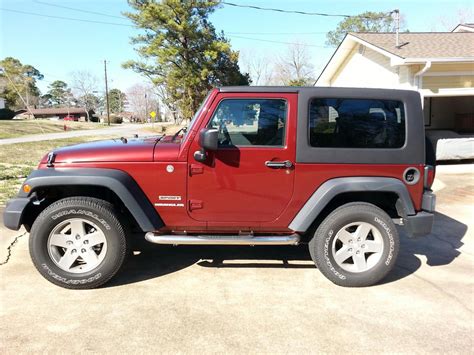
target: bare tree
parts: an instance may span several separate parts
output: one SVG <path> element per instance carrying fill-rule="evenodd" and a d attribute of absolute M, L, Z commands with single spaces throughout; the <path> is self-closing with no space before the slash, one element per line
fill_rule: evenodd
<path fill-rule="evenodd" d="M 172 120 L 176 124 L 182 124 L 183 116 L 180 111 L 177 102 L 170 95 L 166 87 L 162 85 L 155 86 L 155 92 L 159 99 L 163 113 L 164 119 L 167 121 Z"/>
<path fill-rule="evenodd" d="M 158 98 L 154 90 L 153 86 L 149 85 L 139 84 L 135 84 L 126 91 L 127 98 L 129 106 L 134 115 L 138 119 L 143 122 L 147 122 L 151 111 L 155 111 L 159 110 Z"/>
<path fill-rule="evenodd" d="M 474 23 L 474 14 L 472 8 L 463 8 L 459 9 L 453 14 L 446 13 L 442 16 L 438 17 L 435 24 L 433 24 L 431 30 L 434 31 L 438 31 L 440 26 L 442 30 L 448 31 L 452 31 L 458 24 L 469 23 Z"/>
<path fill-rule="evenodd" d="M 245 72 L 249 73 L 252 81 L 252 85 L 271 85 L 273 80 L 272 60 L 268 56 L 258 52 L 252 51 L 242 51 L 240 54 L 240 60 L 242 67 Z"/>
<path fill-rule="evenodd" d="M 275 66 L 275 76 L 278 84 L 286 85 L 299 86 L 312 85 L 314 81 L 314 73 L 309 54 L 307 48 L 304 43 L 297 41 L 295 44 L 289 45 L 286 53 L 282 56 L 279 59 Z"/>
<path fill-rule="evenodd" d="M 72 88 L 73 92 L 77 98 L 80 105 L 84 106 L 87 112 L 88 118 L 89 120 L 89 111 L 92 110 L 96 111 L 99 104 L 99 98 L 95 94 L 98 90 L 99 81 L 97 77 L 90 72 L 86 70 L 79 70 L 71 73 L 72 80 Z"/>

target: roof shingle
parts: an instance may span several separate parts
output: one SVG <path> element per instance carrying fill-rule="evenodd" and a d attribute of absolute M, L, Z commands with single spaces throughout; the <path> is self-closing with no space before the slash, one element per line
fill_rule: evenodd
<path fill-rule="evenodd" d="M 452 58 L 469 57 L 474 59 L 474 33 L 464 32 L 438 32 L 416 33 L 399 33 L 399 47 L 396 46 L 396 33 L 351 33 L 349 34 L 384 50 L 402 58 Z"/>

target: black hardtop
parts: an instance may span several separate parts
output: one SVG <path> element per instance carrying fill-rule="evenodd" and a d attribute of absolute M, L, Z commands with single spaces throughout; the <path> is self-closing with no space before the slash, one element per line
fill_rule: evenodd
<path fill-rule="evenodd" d="M 348 95 L 360 97 L 365 95 L 370 98 L 383 96 L 385 97 L 410 96 L 420 98 L 419 92 L 412 90 L 400 90 L 396 89 L 374 88 L 348 87 L 326 87 L 304 86 L 226 86 L 224 87 L 219 87 L 218 90 L 224 93 L 297 93 L 314 94 L 319 95 L 323 93 L 329 96 L 344 96 L 349 97 Z"/>
<path fill-rule="evenodd" d="M 298 113 L 296 161 L 302 163 L 371 164 L 408 164 L 417 165 L 425 163 L 425 138 L 423 114 L 420 95 L 417 91 L 409 90 L 400 90 L 376 88 L 306 87 L 276 86 L 230 86 L 218 88 L 220 92 L 227 93 L 298 93 Z M 309 108 L 311 101 L 316 98 L 336 98 L 359 99 L 394 100 L 403 102 L 405 114 L 406 141 L 402 147 L 393 149 L 376 148 L 324 148 L 312 147 L 309 142 Z"/>

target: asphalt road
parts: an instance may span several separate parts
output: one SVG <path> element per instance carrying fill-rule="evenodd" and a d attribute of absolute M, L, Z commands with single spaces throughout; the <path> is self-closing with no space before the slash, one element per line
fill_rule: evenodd
<path fill-rule="evenodd" d="M 313 265 L 305 247 L 246 247 L 232 248 L 176 247 L 151 247 L 134 256 L 112 283 L 101 289 L 82 291 L 65 290 L 48 283 L 34 269 L 27 251 L 27 234 L 18 240 L 9 263 L 0 267 L 0 353 L 32 352 L 135 353 L 167 352 L 198 353 L 302 353 L 317 352 L 340 353 L 390 352 L 413 353 L 473 353 L 473 324 L 474 198 L 474 172 L 471 166 L 441 166 L 435 186 L 438 197 L 438 210 L 433 235 L 415 240 L 402 238 L 401 255 L 392 274 L 380 284 L 372 287 L 355 289 L 337 287 L 325 279 Z M 22 234 L 1 229 L 1 261 L 5 257 L 6 247 L 13 237 Z"/>

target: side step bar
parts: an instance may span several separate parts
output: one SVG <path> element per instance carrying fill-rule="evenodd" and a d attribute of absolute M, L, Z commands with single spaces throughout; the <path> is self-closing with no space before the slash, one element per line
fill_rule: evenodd
<path fill-rule="evenodd" d="M 255 237 L 251 236 L 229 235 L 201 235 L 197 236 L 187 235 L 164 235 L 156 234 L 152 232 L 147 232 L 144 238 L 149 242 L 157 244 L 178 245 L 248 245 L 252 246 L 257 245 L 297 245 L 301 237 L 297 234 L 282 236 L 257 236 Z"/>

